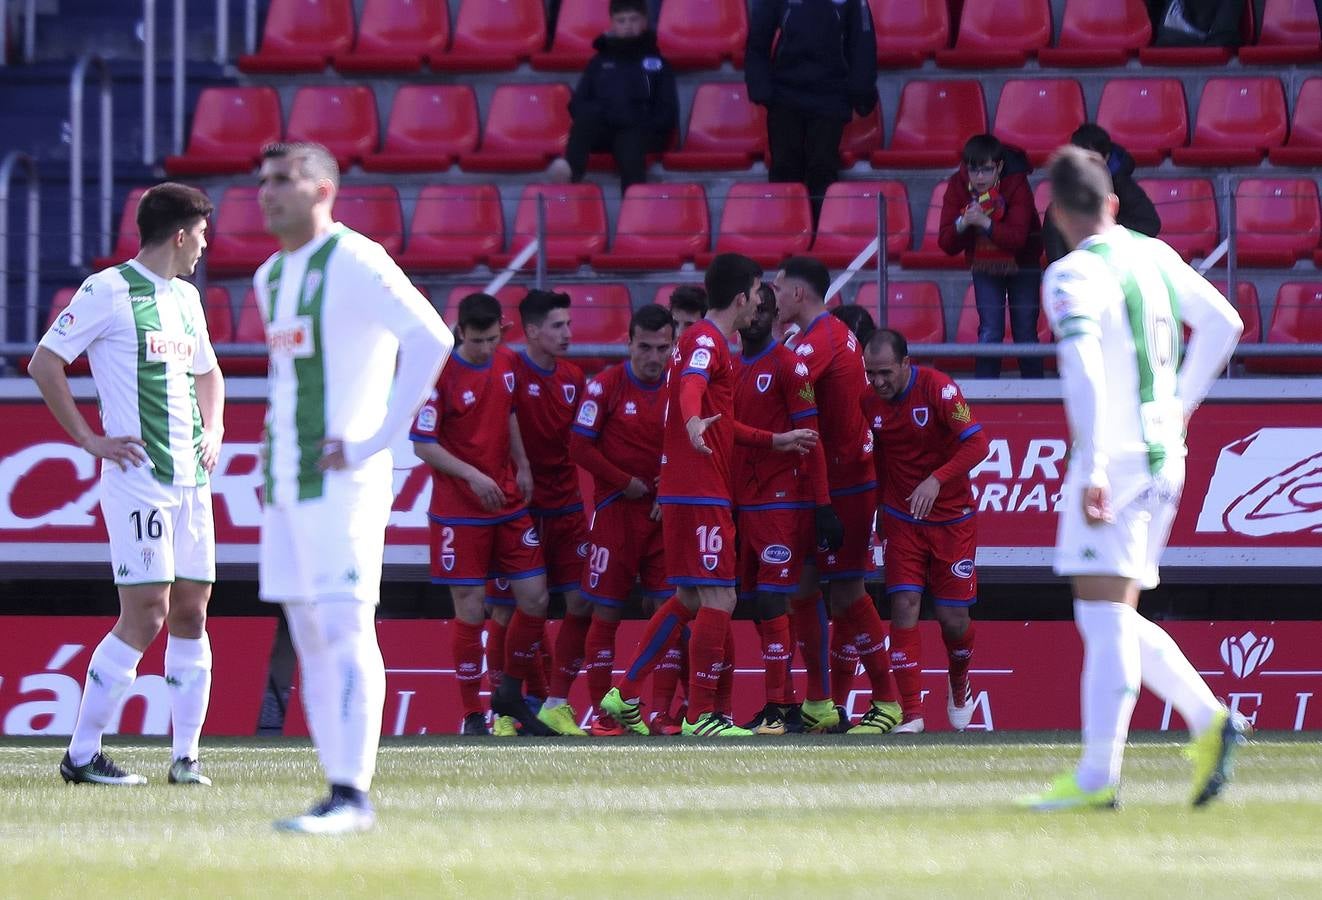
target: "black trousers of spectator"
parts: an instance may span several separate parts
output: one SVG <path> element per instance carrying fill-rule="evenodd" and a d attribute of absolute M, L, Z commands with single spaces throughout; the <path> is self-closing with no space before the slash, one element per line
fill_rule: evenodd
<path fill-rule="evenodd" d="M 583 178 L 587 168 L 589 154 L 593 152 L 611 152 L 620 173 L 622 194 L 631 184 L 644 182 L 646 177 L 647 153 L 660 153 L 665 149 L 669 132 L 657 132 L 641 127 L 621 128 L 607 124 L 594 117 L 578 116 L 572 122 L 566 152 L 566 160 L 570 165 L 573 181 L 578 182 Z"/>
<path fill-rule="evenodd" d="M 839 177 L 839 146 L 845 122 L 837 118 L 815 115 L 784 105 L 775 105 L 768 108 L 767 123 L 770 160 L 769 181 L 774 182 L 797 182 L 806 184 L 810 195 L 815 223 L 826 191 Z"/>

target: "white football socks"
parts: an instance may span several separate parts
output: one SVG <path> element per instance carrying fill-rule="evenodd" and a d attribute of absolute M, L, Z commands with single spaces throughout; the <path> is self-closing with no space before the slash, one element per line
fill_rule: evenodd
<path fill-rule="evenodd" d="M 171 706 L 172 736 L 172 759 L 188 758 L 195 760 L 199 758 L 199 740 L 209 703 L 211 684 L 212 654 L 208 636 L 204 633 L 200 639 L 191 639 L 168 635 L 164 660 L 165 678 L 169 691 Z"/>
<path fill-rule="evenodd" d="M 1119 782 L 1124 749 L 1130 721 L 1140 686 L 1140 650 L 1135 611 L 1122 603 L 1075 599 L 1074 604 L 1075 621 L 1084 643 L 1084 659 L 1081 687 L 1082 732 L 1083 750 L 1077 773 L 1080 789 L 1094 791 Z"/>
<path fill-rule="evenodd" d="M 106 635 L 95 649 L 89 662 L 88 670 L 76 723 L 69 747 L 69 754 L 74 766 L 86 765 L 101 748 L 101 737 L 122 705 L 125 694 L 135 680 L 137 666 L 143 654 L 111 633 Z"/>
<path fill-rule="evenodd" d="M 1192 733 L 1197 735 L 1207 728 L 1221 705 L 1209 687 L 1167 632 L 1158 625 L 1135 612 L 1136 629 L 1141 651 L 1142 683 L 1159 697 L 1174 706 Z"/>

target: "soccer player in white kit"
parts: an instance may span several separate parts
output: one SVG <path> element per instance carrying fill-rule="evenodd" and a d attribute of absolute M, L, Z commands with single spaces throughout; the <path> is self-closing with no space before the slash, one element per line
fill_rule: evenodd
<path fill-rule="evenodd" d="M 453 348 L 453 337 L 439 316 L 379 244 L 333 221 L 332 212 L 340 178 L 335 160 L 321 144 L 293 143 L 267 146 L 261 163 L 259 201 L 268 228 L 283 248 L 258 269 L 253 282 L 265 325 L 270 360 L 265 437 L 265 489 L 260 551 L 260 598 L 282 604 L 300 666 L 302 697 L 308 725 L 330 787 L 329 796 L 306 813 L 274 823 L 279 830 L 335 835 L 369 829 L 376 819 L 367 793 L 376 767 L 386 674 L 373 623 L 381 579 L 384 535 L 393 499 L 390 442 L 404 434 Z"/>
<path fill-rule="evenodd" d="M 1083 754 L 1076 770 L 1060 775 L 1044 792 L 1021 798 L 1020 805 L 1041 810 L 1115 807 L 1129 722 L 1141 684 L 1176 708 L 1193 735 L 1187 754 L 1194 763 L 1192 803 L 1199 807 L 1219 795 L 1229 777 L 1231 757 L 1246 728 L 1220 703 L 1168 634 L 1136 611 L 1140 591 L 1158 586 L 1158 562 L 1175 516 L 1184 479 L 1187 423 L 1230 358 L 1243 327 L 1239 316 L 1224 297 L 1164 243 L 1116 225 L 1117 200 L 1104 161 L 1089 151 L 1069 146 L 1058 151 L 1050 166 L 1053 217 L 1072 252 L 1048 267 L 1042 298 L 1057 341 L 1063 396 L 1073 444 L 1061 502 L 1054 570 L 1072 578 L 1075 620 L 1085 647 L 1081 689 Z M 1193 332 L 1187 347 L 1181 347 L 1184 326 Z"/>
<path fill-rule="evenodd" d="M 144 192 L 135 214 L 142 247 L 134 259 L 91 275 L 42 339 L 27 368 L 55 417 L 78 445 L 101 460 L 100 500 L 120 602 L 120 618 L 93 652 L 71 742 L 58 768 L 65 782 L 119 785 L 145 785 L 145 777 L 123 770 L 102 752 L 101 741 L 132 684 L 143 652 L 166 624 L 165 680 L 169 688 L 173 737 L 169 783 L 210 785 L 198 762 L 199 739 L 209 700 L 212 656 L 205 628 L 207 606 L 216 570 L 209 474 L 217 463 L 223 431 L 224 382 L 210 342 L 198 290 L 178 276 L 191 275 L 206 245 L 205 233 L 212 206 L 201 190 L 165 182 Z M 77 409 L 64 368 L 86 350 L 100 402 L 102 434 L 98 434 Z"/>

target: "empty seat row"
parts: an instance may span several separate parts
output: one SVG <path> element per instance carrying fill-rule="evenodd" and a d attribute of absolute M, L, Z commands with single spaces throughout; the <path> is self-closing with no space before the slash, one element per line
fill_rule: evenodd
<path fill-rule="evenodd" d="M 397 89 L 382 141 L 375 96 L 367 86 L 303 87 L 295 93 L 287 126 L 283 126 L 279 97 L 270 87 L 208 88 L 199 97 L 186 154 L 165 158 L 166 171 L 174 175 L 233 174 L 252 170 L 265 143 L 281 139 L 318 141 L 328 146 L 344 169 L 355 164 L 373 172 L 443 171 L 456 161 L 466 172 L 538 171 L 564 152 L 570 126 L 567 84 L 505 84 L 494 88 L 484 124 L 480 126 L 476 96 L 470 86 L 421 84 Z M 1113 79 L 1105 84 L 1095 118 L 1143 165 L 1157 164 L 1169 154 L 1177 165 L 1208 166 L 1255 165 L 1266 155 L 1275 165 L 1322 165 L 1322 77 L 1309 78 L 1300 88 L 1291 124 L 1281 81 L 1273 76 L 1207 79 L 1190 136 L 1184 89 L 1179 79 Z M 987 129 L 986 103 L 981 85 L 975 80 L 912 80 L 904 86 L 890 144 L 883 150 L 880 110 L 853 120 L 843 133 L 840 148 L 846 166 L 864 159 L 881 168 L 955 166 L 965 139 Z M 684 145 L 659 156 L 665 168 L 678 171 L 743 170 L 766 155 L 765 109 L 750 102 L 742 82 L 708 82 L 695 89 Z M 999 138 L 1026 150 L 1034 164 L 1041 164 L 1087 117 L 1082 89 L 1074 79 L 1013 79 L 1003 85 L 992 130 Z"/>
<path fill-rule="evenodd" d="M 462 0 L 452 29 L 448 0 L 365 0 L 356 28 L 351 0 L 271 0 L 259 52 L 240 57 L 237 64 L 245 72 L 318 72 L 331 65 L 344 72 L 410 72 L 428 64 L 435 71 L 509 71 L 525 61 L 542 70 L 580 69 L 592 54 L 592 40 L 609 25 L 608 0 L 562 0 L 552 47 L 543 53 L 547 30 L 543 0 Z M 1067 0 L 1056 45 L 1050 46 L 1053 28 L 1049 0 L 1004 0 L 962 4 L 953 48 L 949 0 L 872 0 L 878 63 L 886 67 L 914 67 L 933 57 L 939 66 L 976 69 L 1022 65 L 1034 54 L 1044 66 L 1119 66 L 1135 55 L 1147 65 L 1219 65 L 1230 59 L 1234 50 L 1218 47 L 1151 47 L 1152 29 L 1144 0 Z M 740 66 L 748 29 L 747 0 L 666 0 L 657 27 L 659 46 L 668 60 L 679 68 L 711 68 L 728 59 Z M 1255 45 L 1252 4 L 1245 4 L 1239 59 L 1248 64 L 1288 64 L 1322 60 L 1316 8 L 1310 0 L 1266 0 L 1263 28 Z"/>

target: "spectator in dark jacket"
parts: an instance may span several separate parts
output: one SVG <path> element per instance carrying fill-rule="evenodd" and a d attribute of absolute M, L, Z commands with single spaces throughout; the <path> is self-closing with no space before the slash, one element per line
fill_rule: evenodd
<path fill-rule="evenodd" d="M 620 172 L 622 192 L 632 184 L 646 181 L 646 154 L 664 151 L 677 125 L 679 106 L 674 73 L 659 54 L 655 33 L 648 28 L 646 0 L 610 0 L 611 30 L 595 39 L 596 52 L 579 81 L 570 103 L 572 122 L 565 158 L 553 162 L 548 173 L 553 180 L 581 181 L 586 172 L 590 152 L 612 152 Z"/>
<path fill-rule="evenodd" d="M 838 149 L 843 129 L 854 113 L 867 116 L 877 104 L 876 42 L 870 8 L 865 0 L 757 0 L 753 6 L 745 58 L 745 78 L 750 101 L 766 107 L 771 182 L 805 182 L 812 199 L 815 219 L 827 188 L 839 177 Z"/>
<path fill-rule="evenodd" d="M 1087 123 L 1078 128 L 1071 137 L 1071 144 L 1096 152 L 1104 159 L 1111 174 L 1114 191 L 1120 202 L 1116 222 L 1124 227 L 1152 237 L 1157 237 L 1161 226 L 1159 214 L 1151 200 L 1133 177 L 1135 163 L 1131 155 L 1122 147 L 1113 143 L 1107 131 L 1097 124 Z M 1048 214 L 1043 224 L 1043 240 L 1048 264 L 1066 255 L 1070 251 Z"/>
<path fill-rule="evenodd" d="M 963 253 L 970 266 L 979 320 L 978 343 L 1000 344 L 1004 339 L 1006 306 L 1008 301 L 1011 330 L 1015 343 L 1036 344 L 1040 301 L 1041 225 L 1027 176 L 1032 170 L 1022 149 L 1004 145 L 990 133 L 972 136 L 964 147 L 961 167 L 947 182 L 937 243 L 949 256 Z M 977 357 L 974 377 L 999 378 L 1001 357 Z M 1042 357 L 1020 357 L 1019 367 L 1021 378 L 1043 378 L 1044 364 Z"/>

